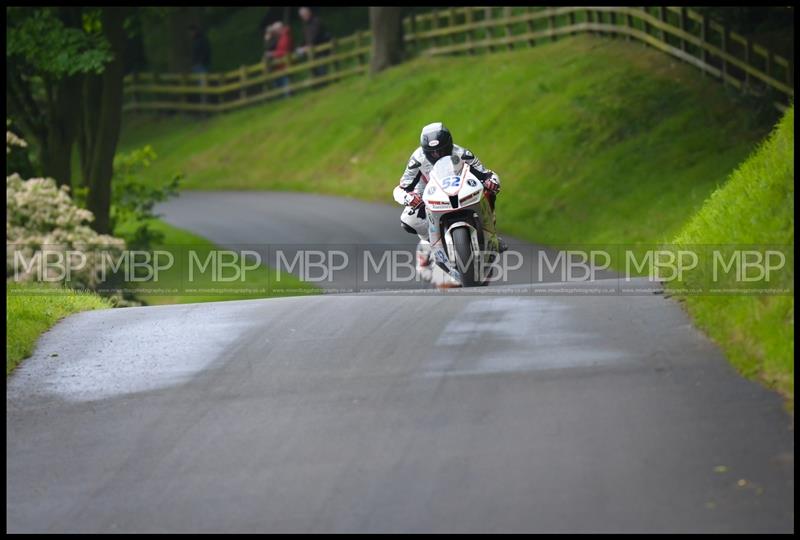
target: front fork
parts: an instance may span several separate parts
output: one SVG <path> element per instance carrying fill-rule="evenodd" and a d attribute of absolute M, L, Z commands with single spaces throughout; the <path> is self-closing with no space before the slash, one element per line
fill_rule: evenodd
<path fill-rule="evenodd" d="M 443 271 L 461 284 L 461 274 L 457 269 L 452 266 L 445 248 L 439 226 L 435 223 L 435 219 L 431 212 L 428 212 L 429 236 L 432 257 L 434 261 Z"/>
<path fill-rule="evenodd" d="M 443 240 L 439 224 L 432 212 L 427 212 L 429 232 L 429 237 L 433 258 L 436 264 L 455 279 L 461 282 L 461 274 L 450 261 L 447 249 L 452 249 L 452 237 L 447 243 Z M 479 214 L 486 246 L 486 251 L 499 253 L 499 243 L 496 232 L 495 223 L 495 215 L 492 205 L 487 197 L 483 197 L 480 202 Z M 481 254 L 484 250 L 484 246 L 478 246 L 479 248 L 475 255 Z"/>

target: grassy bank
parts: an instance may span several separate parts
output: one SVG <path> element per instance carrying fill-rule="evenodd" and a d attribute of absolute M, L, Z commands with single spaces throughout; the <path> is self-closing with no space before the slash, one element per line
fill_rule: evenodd
<path fill-rule="evenodd" d="M 7 283 L 6 313 L 7 329 L 7 342 L 6 346 L 7 360 L 7 375 L 25 358 L 33 352 L 35 342 L 41 334 L 50 328 L 60 319 L 76 312 L 113 307 L 108 301 L 94 294 L 62 289 L 51 288 L 37 283 Z M 34 293 L 33 289 L 39 290 L 46 289 L 53 292 L 43 293 Z"/>
<path fill-rule="evenodd" d="M 164 240 L 152 246 L 151 250 L 167 250 L 175 256 L 175 264 L 169 269 L 160 273 L 157 281 L 150 280 L 131 284 L 132 288 L 141 290 L 136 295 L 137 299 L 149 305 L 175 304 L 262 298 L 316 293 L 319 289 L 309 284 L 302 282 L 294 276 L 283 273 L 278 283 L 274 269 L 263 267 L 246 273 L 243 281 L 215 281 L 209 267 L 206 272 L 195 272 L 191 283 L 187 280 L 188 250 L 194 251 L 199 262 L 205 264 L 210 253 L 221 248 L 206 239 L 158 220 L 153 220 L 150 225 L 152 230 L 163 232 Z M 125 230 L 123 225 L 116 232 L 121 235 Z M 221 277 L 231 277 L 233 273 L 229 272 Z"/>
<path fill-rule="evenodd" d="M 682 229 L 674 241 L 682 245 L 703 244 L 758 244 L 794 246 L 794 111 L 793 107 L 786 114 L 770 137 L 732 174 L 726 184 L 714 192 L 695 216 Z M 725 351 L 728 357 L 741 372 L 749 376 L 757 376 L 767 384 L 779 390 L 793 402 L 794 370 L 794 296 L 727 296 L 687 296 L 682 299 L 697 325 L 709 334 Z M 711 278 L 710 273 L 697 273 L 685 282 L 690 287 L 709 287 Z M 789 270 L 784 279 L 790 282 L 793 278 L 793 257 L 788 257 L 787 264 Z"/>
<path fill-rule="evenodd" d="M 707 197 L 747 155 L 770 128 L 729 97 L 721 85 L 658 52 L 633 43 L 582 36 L 528 49 L 472 57 L 420 58 L 372 78 L 358 78 L 279 103 L 271 103 L 204 120 L 192 118 L 127 118 L 122 137 L 123 151 L 151 143 L 161 157 L 152 167 L 152 177 L 169 178 L 174 170 L 186 172 L 186 189 L 288 190 L 329 193 L 386 202 L 418 140 L 419 128 L 430 121 L 442 120 L 450 126 L 457 142 L 469 148 L 502 176 L 503 191 L 498 203 L 498 224 L 504 233 L 549 244 L 659 242 L 670 240 Z"/>

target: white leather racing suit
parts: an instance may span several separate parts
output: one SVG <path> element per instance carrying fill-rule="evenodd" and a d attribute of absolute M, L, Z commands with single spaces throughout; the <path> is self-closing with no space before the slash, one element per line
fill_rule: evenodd
<path fill-rule="evenodd" d="M 398 185 L 394 190 L 393 194 L 395 201 L 402 205 L 406 205 L 406 197 L 408 193 L 415 192 L 422 196 L 428 181 L 428 177 L 434 165 L 426 158 L 421 147 L 418 147 L 412 154 Z M 419 235 L 421 240 L 428 241 L 428 226 L 423 207 L 415 209 L 409 207 L 404 209 L 401 215 L 401 222 L 404 228 L 410 233 L 412 229 Z M 468 164 L 472 173 L 481 181 L 492 178 L 499 184 L 499 177 L 490 170 L 486 168 L 474 154 L 467 149 L 454 144 L 452 154 Z"/>

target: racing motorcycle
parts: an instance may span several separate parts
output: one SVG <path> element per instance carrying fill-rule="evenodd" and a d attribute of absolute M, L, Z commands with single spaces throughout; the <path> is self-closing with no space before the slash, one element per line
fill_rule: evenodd
<path fill-rule="evenodd" d="M 499 248 L 492 211 L 481 181 L 471 173 L 468 164 L 453 156 L 444 156 L 436 162 L 429 176 L 428 182 L 423 194 L 423 201 L 428 224 L 431 254 L 435 263 L 450 276 L 455 283 L 464 287 L 487 285 L 493 270 L 493 263 L 498 256 Z"/>

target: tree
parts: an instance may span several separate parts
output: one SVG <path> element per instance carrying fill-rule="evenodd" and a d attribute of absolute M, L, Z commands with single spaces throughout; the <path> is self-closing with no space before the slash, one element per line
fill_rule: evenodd
<path fill-rule="evenodd" d="M 100 233 L 110 233 L 110 223 L 111 181 L 113 176 L 113 161 L 118 141 L 121 125 L 123 97 L 124 62 L 124 51 L 126 47 L 126 33 L 124 28 L 126 13 L 125 8 L 103 8 L 101 15 L 101 26 L 103 35 L 110 45 L 113 57 L 101 74 L 91 74 L 84 77 L 82 120 L 79 136 L 79 146 L 83 179 L 88 190 L 87 199 L 87 207 L 95 216 L 94 229 Z"/>
<path fill-rule="evenodd" d="M 7 110 L 29 139 L 34 141 L 39 151 L 39 163 L 43 175 L 55 178 L 59 183 L 69 185 L 71 178 L 71 150 L 77 131 L 79 108 L 75 105 L 79 101 L 81 75 L 101 72 L 111 56 L 108 44 L 97 36 L 83 32 L 81 9 L 76 7 L 42 8 L 7 7 Z"/>
<path fill-rule="evenodd" d="M 372 50 L 370 72 L 374 74 L 394 65 L 401 63 L 404 58 L 404 47 L 402 17 L 402 8 L 381 6 L 376 7 L 370 6 L 369 10 L 372 35 Z"/>
<path fill-rule="evenodd" d="M 87 205 L 95 216 L 93 227 L 100 233 L 109 233 L 110 184 L 113 171 L 113 163 L 121 122 L 124 58 L 127 36 L 124 25 L 130 9 L 117 7 L 87 8 L 69 6 L 53 8 L 7 8 L 7 107 L 11 116 L 38 148 L 42 173 L 57 180 L 61 185 L 70 185 L 72 148 L 77 139 L 80 154 L 83 183 L 88 188 Z"/>

